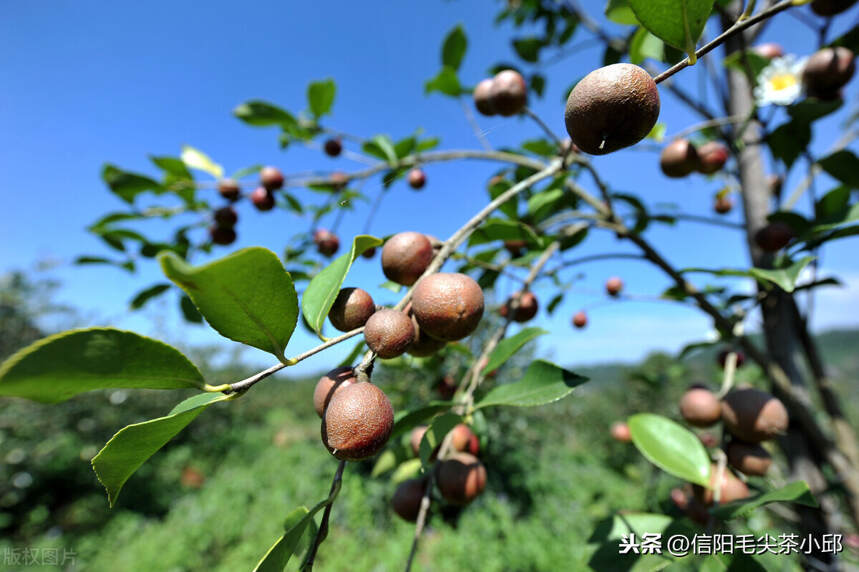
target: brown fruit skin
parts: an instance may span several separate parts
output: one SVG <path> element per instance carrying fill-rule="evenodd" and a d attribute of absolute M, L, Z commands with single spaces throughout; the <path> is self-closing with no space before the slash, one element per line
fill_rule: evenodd
<path fill-rule="evenodd" d="M 725 145 L 717 141 L 711 141 L 702 145 L 697 150 L 699 160 L 698 171 L 703 174 L 712 174 L 717 172 L 723 168 L 729 157 L 729 150 Z"/>
<path fill-rule="evenodd" d="M 325 229 L 317 229 L 313 235 L 313 240 L 317 247 L 317 251 L 321 254 L 327 257 L 333 256 L 339 249 L 340 242 L 338 237 L 331 232 Z"/>
<path fill-rule="evenodd" d="M 622 280 L 618 277 L 612 277 L 607 280 L 605 287 L 606 291 L 609 296 L 616 297 L 620 294 L 623 288 L 623 284 Z"/>
<path fill-rule="evenodd" d="M 709 427 L 718 422 L 721 418 L 721 403 L 715 394 L 706 388 L 694 387 L 686 391 L 681 398 L 679 405 L 681 415 L 687 423 L 696 427 Z"/>
<path fill-rule="evenodd" d="M 263 187 L 259 187 L 253 191 L 250 196 L 251 201 L 256 209 L 260 211 L 268 211 L 274 208 L 275 204 L 275 199 L 273 194 Z"/>
<path fill-rule="evenodd" d="M 314 408 L 321 419 L 326 407 L 335 393 L 339 390 L 357 382 L 353 367 L 349 366 L 341 366 L 330 371 L 319 379 L 315 388 L 313 398 Z"/>
<path fill-rule="evenodd" d="M 451 433 L 451 445 L 453 449 L 459 452 L 466 452 L 476 456 L 479 451 L 479 440 L 470 428 L 466 424 L 460 423 L 455 426 Z"/>
<path fill-rule="evenodd" d="M 474 456 L 468 453 L 460 452 L 440 462 L 437 471 L 437 482 L 439 490 L 446 501 L 455 505 L 464 505 L 470 503 L 483 492 L 486 482 L 486 470 L 482 463 Z"/>
<path fill-rule="evenodd" d="M 478 83 L 475 87 L 473 93 L 473 98 L 475 107 L 479 113 L 485 116 L 493 116 L 497 114 L 493 104 L 491 96 L 493 81 L 491 78 L 486 78 Z"/>
<path fill-rule="evenodd" d="M 750 493 L 746 484 L 736 477 L 727 467 L 723 472 L 723 477 L 720 484 L 720 504 L 728 503 L 734 501 L 743 499 L 748 497 Z M 693 485 L 693 493 L 696 499 L 706 506 L 712 505 L 714 501 L 714 490 L 716 485 L 718 472 L 717 464 L 711 465 L 710 488 L 706 488 L 700 485 Z"/>
<path fill-rule="evenodd" d="M 214 212 L 213 217 L 216 225 L 223 227 L 232 227 L 238 222 L 238 216 L 235 210 L 231 206 L 227 206 L 218 209 Z"/>
<path fill-rule="evenodd" d="M 411 320 L 406 313 L 396 310 L 384 308 L 373 313 L 366 322 L 364 329 L 364 337 L 368 347 L 383 359 L 390 359 L 402 355 L 414 341 L 414 328 Z"/>
<path fill-rule="evenodd" d="M 237 237 L 235 230 L 231 227 L 215 226 L 209 227 L 210 238 L 214 244 L 223 245 L 228 245 L 233 243 Z"/>
<path fill-rule="evenodd" d="M 408 231 L 395 234 L 386 241 L 382 249 L 381 260 L 384 275 L 390 280 L 398 284 L 412 286 L 425 271 L 433 259 L 433 249 L 430 240 L 421 233 Z"/>
<path fill-rule="evenodd" d="M 328 314 L 329 319 L 334 327 L 341 332 L 347 332 L 362 327 L 376 310 L 374 300 L 365 290 L 358 288 L 343 288 L 339 292 Z"/>
<path fill-rule="evenodd" d="M 531 291 L 523 293 L 519 298 L 518 305 L 512 315 L 512 320 L 521 323 L 526 322 L 534 318 L 538 311 L 538 301 L 535 295 Z M 515 294 L 508 302 L 499 309 L 499 313 L 502 317 L 506 318 L 508 314 L 508 307 L 512 306 Z"/>
<path fill-rule="evenodd" d="M 754 236 L 755 243 L 766 252 L 775 252 L 785 247 L 791 241 L 794 236 L 793 229 L 784 223 L 776 221 L 768 224 L 756 232 Z"/>
<path fill-rule="evenodd" d="M 765 475 L 772 463 L 772 457 L 765 449 L 758 444 L 749 444 L 736 440 L 732 440 L 728 445 L 725 450 L 728 462 L 732 467 L 745 474 L 753 476 L 761 476 Z"/>
<path fill-rule="evenodd" d="M 857 0 L 813 0 L 810 6 L 812 11 L 817 15 L 826 17 L 835 15 L 845 11 L 855 4 Z"/>
<path fill-rule="evenodd" d="M 660 108 L 659 94 L 656 84 L 645 70 L 632 64 L 620 63 L 603 67 L 593 71 L 583 78 L 572 90 L 566 103 L 565 118 L 566 129 L 573 142 L 583 152 L 595 155 L 603 155 L 635 144 L 648 135 L 658 119 Z"/>
<path fill-rule="evenodd" d="M 667 145 L 663 150 L 660 157 L 660 168 L 665 175 L 672 178 L 683 178 L 699 168 L 700 160 L 697 151 L 692 143 L 686 139 L 676 139 Z"/>
<path fill-rule="evenodd" d="M 527 241 L 523 240 L 504 240 L 504 246 L 513 259 L 522 256 L 523 252 L 527 246 Z"/>
<path fill-rule="evenodd" d="M 460 273 L 435 273 L 421 280 L 414 291 L 412 301 L 412 310 L 420 329 L 435 338 L 446 341 L 454 341 L 462 339 L 471 334 L 477 327 L 482 317 L 484 309 L 484 297 L 481 288 L 472 278 Z"/>
<path fill-rule="evenodd" d="M 340 155 L 342 151 L 342 143 L 340 139 L 335 138 L 331 138 L 326 140 L 324 144 L 324 151 L 328 156 L 332 157 L 336 157 Z"/>
<path fill-rule="evenodd" d="M 340 190 L 344 188 L 348 185 L 349 179 L 348 175 L 340 171 L 334 171 L 329 177 L 329 182 L 332 188 L 336 190 Z"/>
<path fill-rule="evenodd" d="M 493 109 L 500 115 L 506 117 L 512 116 L 521 112 L 527 104 L 527 87 L 524 79 L 521 74 L 513 70 L 504 70 L 497 73 L 492 80 L 490 92 L 490 99 Z"/>
<path fill-rule="evenodd" d="M 775 174 L 770 174 L 767 178 L 767 184 L 769 188 L 772 195 L 777 198 L 780 198 L 784 182 L 784 178 L 782 176 Z"/>
<path fill-rule="evenodd" d="M 672 501 L 679 510 L 684 511 L 687 509 L 689 502 L 687 495 L 681 488 L 675 488 L 670 491 L 670 497 Z"/>
<path fill-rule="evenodd" d="M 412 431 L 410 435 L 410 447 L 412 452 L 415 457 L 419 457 L 420 444 L 425 434 L 428 429 L 428 425 L 420 425 L 415 427 Z"/>
<path fill-rule="evenodd" d="M 737 438 L 748 443 L 758 443 L 762 441 L 772 439 L 786 431 L 789 421 L 787 410 L 781 401 L 770 394 L 766 392 L 752 388 L 743 388 L 732 391 L 725 396 L 722 403 L 722 419 L 728 432 Z"/>
<path fill-rule="evenodd" d="M 455 394 L 457 387 L 456 379 L 450 375 L 445 375 L 436 383 L 436 389 L 443 400 L 450 400 Z"/>
<path fill-rule="evenodd" d="M 261 169 L 260 176 L 261 185 L 269 191 L 277 190 L 283 187 L 285 179 L 283 173 L 275 167 L 268 166 Z"/>
<path fill-rule="evenodd" d="M 376 251 L 376 247 L 372 247 L 362 252 L 361 256 L 366 259 L 372 259 L 375 255 Z"/>
<path fill-rule="evenodd" d="M 586 313 L 582 311 L 580 311 L 573 316 L 572 321 L 573 326 L 579 329 L 586 327 L 588 319 Z"/>
<path fill-rule="evenodd" d="M 855 59 L 852 51 L 845 47 L 823 48 L 811 56 L 810 56 L 802 72 L 802 81 L 809 95 L 820 97 L 825 99 L 830 97 L 851 80 L 855 70 Z"/>
<path fill-rule="evenodd" d="M 630 429 L 627 424 L 619 421 L 612 424 L 610 429 L 610 433 L 613 438 L 617 441 L 627 443 L 632 441 Z"/>
<path fill-rule="evenodd" d="M 770 60 L 778 57 L 782 57 L 784 53 L 782 46 L 776 43 L 764 43 L 755 46 L 752 48 L 753 52 L 760 56 Z"/>
<path fill-rule="evenodd" d="M 733 201 L 728 197 L 720 197 L 715 200 L 714 206 L 714 211 L 718 214 L 726 214 L 730 212 L 733 208 Z"/>
<path fill-rule="evenodd" d="M 235 201 L 239 198 L 241 191 L 240 185 L 234 179 L 221 179 L 218 183 L 218 191 L 221 197 L 231 201 Z"/>
<path fill-rule="evenodd" d="M 414 340 L 406 351 L 411 355 L 417 357 L 427 357 L 434 354 L 443 348 L 448 343 L 442 340 L 438 340 L 425 333 L 421 332 L 416 320 L 412 315 L 410 318 L 414 328 Z"/>
<path fill-rule="evenodd" d="M 412 168 L 408 174 L 408 183 L 411 188 L 417 190 L 421 189 L 425 186 L 426 182 L 426 176 L 423 170 L 416 168 Z"/>
<path fill-rule="evenodd" d="M 341 460 L 357 461 L 372 457 L 385 446 L 393 429 L 394 417 L 393 409 L 388 398 L 378 387 L 368 382 L 358 382 L 338 389 L 331 398 L 324 412 L 321 429 L 322 441 L 331 454 Z"/>
<path fill-rule="evenodd" d="M 391 501 L 394 512 L 403 519 L 409 522 L 415 522 L 419 516 L 421 503 L 427 488 L 427 480 L 424 478 L 413 478 L 405 481 L 399 484 L 395 491 Z"/>
<path fill-rule="evenodd" d="M 717 361 L 720 367 L 724 368 L 726 363 L 727 357 L 731 350 L 727 349 L 722 349 L 717 356 Z M 733 350 L 737 354 L 736 359 L 736 368 L 742 367 L 745 361 L 745 356 L 743 352 L 738 350 Z"/>

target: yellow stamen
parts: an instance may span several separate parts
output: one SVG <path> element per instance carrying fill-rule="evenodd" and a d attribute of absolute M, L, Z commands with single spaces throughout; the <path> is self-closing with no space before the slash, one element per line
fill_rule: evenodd
<path fill-rule="evenodd" d="M 769 81 L 771 89 L 778 91 L 791 88 L 797 84 L 797 79 L 795 75 L 788 73 L 783 73 L 772 77 Z"/>

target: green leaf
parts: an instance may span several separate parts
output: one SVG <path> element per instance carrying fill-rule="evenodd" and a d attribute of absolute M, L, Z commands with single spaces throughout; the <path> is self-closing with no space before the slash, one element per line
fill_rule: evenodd
<path fill-rule="evenodd" d="M 275 254 L 265 248 L 253 247 L 241 250 L 203 266 L 192 267 L 173 253 L 163 253 L 158 257 L 164 274 L 186 292 L 202 315 L 214 329 L 227 338 L 273 353 L 280 361 L 285 361 L 284 350 L 294 330 L 298 316 L 298 301 L 292 279 Z"/>
<path fill-rule="evenodd" d="M 317 333 L 321 333 L 324 322 L 336 298 L 348 272 L 356 258 L 367 249 L 381 245 L 382 241 L 375 237 L 367 235 L 358 235 L 353 240 L 350 251 L 338 257 L 312 279 L 308 285 L 302 297 L 302 312 L 308 323 Z"/>
<path fill-rule="evenodd" d="M 800 121 L 811 122 L 837 111 L 843 104 L 843 100 L 839 99 L 831 101 L 825 101 L 814 99 L 804 99 L 797 103 L 792 105 L 787 108 L 788 114 L 793 118 Z"/>
<path fill-rule="evenodd" d="M 377 135 L 362 145 L 362 150 L 366 153 L 385 161 L 392 165 L 396 164 L 398 159 L 396 151 L 390 137 L 383 135 Z"/>
<path fill-rule="evenodd" d="M 836 152 L 818 161 L 823 170 L 834 178 L 847 185 L 853 188 L 859 188 L 859 158 L 851 151 L 845 149 Z"/>
<path fill-rule="evenodd" d="M 797 481 L 778 489 L 769 491 L 751 498 L 720 505 L 710 511 L 721 520 L 726 520 L 748 516 L 757 508 L 775 502 L 790 502 L 816 508 L 819 505 L 811 492 L 807 483 L 803 481 Z"/>
<path fill-rule="evenodd" d="M 644 60 L 648 58 L 659 61 L 664 59 L 664 42 L 643 28 L 639 28 L 632 37 L 629 47 L 630 62 L 637 65 L 641 64 Z"/>
<path fill-rule="evenodd" d="M 170 284 L 160 283 L 149 287 L 139 292 L 130 302 L 130 308 L 135 310 L 141 308 L 150 300 L 167 291 L 171 286 Z"/>
<path fill-rule="evenodd" d="M 753 50 L 749 49 L 744 51 L 737 51 L 729 55 L 723 59 L 722 65 L 745 75 L 749 72 L 756 85 L 759 74 L 769 65 L 769 60 L 757 53 Z"/>
<path fill-rule="evenodd" d="M 290 130 L 298 127 L 298 123 L 294 116 L 282 109 L 276 106 L 266 102 L 257 100 L 252 100 L 239 105 L 233 111 L 234 115 L 245 123 L 255 126 L 279 126 L 285 129 Z"/>
<path fill-rule="evenodd" d="M 663 141 L 666 133 L 667 127 L 666 123 L 660 122 L 656 123 L 647 136 L 647 138 L 659 142 Z"/>
<path fill-rule="evenodd" d="M 130 204 L 134 202 L 135 197 L 139 194 L 146 191 L 152 191 L 159 195 L 165 191 L 163 186 L 155 180 L 145 176 L 134 173 L 124 171 L 113 165 L 109 164 L 104 164 L 102 171 L 102 179 L 107 184 L 111 191 L 124 201 Z"/>
<path fill-rule="evenodd" d="M 687 52 L 693 51 L 704 29 L 707 20 L 712 10 L 714 0 L 629 0 L 630 6 L 641 25 L 654 35 L 678 49 Z"/>
<path fill-rule="evenodd" d="M 283 572 L 289 560 L 294 553 L 302 536 L 313 516 L 306 507 L 302 506 L 290 512 L 285 519 L 284 528 L 286 532 L 276 541 L 254 568 L 254 572 Z"/>
<path fill-rule="evenodd" d="M 554 188 L 538 192 L 532 195 L 528 200 L 527 206 L 528 212 L 533 218 L 535 224 L 540 222 L 559 211 L 563 206 L 563 202 L 565 194 L 563 189 Z"/>
<path fill-rule="evenodd" d="M 842 46 L 851 50 L 854 54 L 859 52 L 859 24 L 852 26 L 852 28 L 830 43 L 830 46 Z"/>
<path fill-rule="evenodd" d="M 515 220 L 510 220 L 495 218 L 490 218 L 481 225 L 471 236 L 468 243 L 470 247 L 498 240 L 507 240 L 522 239 L 527 241 L 532 244 L 539 244 L 539 239 L 535 232 L 528 226 Z"/>
<path fill-rule="evenodd" d="M 311 114 L 317 119 L 330 112 L 336 95 L 336 85 L 333 79 L 325 79 L 327 80 L 310 83 L 307 90 L 307 96 L 308 104 Z"/>
<path fill-rule="evenodd" d="M 786 292 L 790 293 L 795 289 L 797 281 L 801 272 L 815 257 L 811 256 L 807 256 L 795 262 L 784 268 L 768 270 L 769 269 L 751 268 L 749 274 L 757 279 L 771 282 L 777 285 Z"/>
<path fill-rule="evenodd" d="M 494 199 L 511 188 L 513 184 L 507 179 L 501 179 L 489 185 L 489 194 L 491 199 Z M 502 204 L 499 208 L 500 211 L 512 219 L 518 219 L 518 195 L 517 195 Z"/>
<path fill-rule="evenodd" d="M 530 364 L 521 380 L 511 383 L 497 386 L 491 389 L 474 407 L 479 408 L 499 405 L 518 406 L 537 406 L 557 401 L 572 392 L 575 387 L 587 381 L 589 379 L 576 374 L 549 362 L 541 360 L 535 360 Z"/>
<path fill-rule="evenodd" d="M 662 533 L 671 526 L 674 520 L 671 516 L 652 513 L 628 513 L 624 512 L 600 521 L 587 541 L 589 543 L 603 542 L 611 540 L 620 540 L 623 536 L 633 533 L 640 537 L 645 533 Z"/>
<path fill-rule="evenodd" d="M 545 43 L 541 37 L 533 36 L 511 40 L 513 47 L 519 57 L 526 62 L 534 63 L 539 60 L 540 50 L 544 47 Z"/>
<path fill-rule="evenodd" d="M 212 175 L 217 179 L 222 178 L 224 172 L 223 167 L 215 162 L 203 152 L 188 145 L 183 145 L 181 153 L 181 159 L 187 167 L 203 171 Z"/>
<path fill-rule="evenodd" d="M 90 328 L 59 333 L 40 340 L 15 353 L 0 365 L 0 395 L 22 397 L 46 403 L 60 402 L 80 393 L 98 389 L 115 388 L 177 389 L 202 388 L 204 383 L 202 374 L 182 353 L 167 344 L 130 332 L 109 328 Z"/>
<path fill-rule="evenodd" d="M 467 37 L 461 25 L 458 25 L 447 34 L 442 47 L 442 65 L 455 70 L 459 69 L 467 48 Z"/>
<path fill-rule="evenodd" d="M 167 416 L 127 426 L 116 433 L 92 460 L 92 466 L 99 480 L 106 488 L 110 505 L 113 508 L 119 493 L 127 479 L 149 458 L 192 421 L 207 407 L 213 403 L 230 399 L 230 396 L 217 393 L 204 393 L 188 398 L 176 406 Z"/>
<path fill-rule="evenodd" d="M 203 323 L 203 318 L 189 297 L 184 292 L 180 299 L 180 309 L 186 321 L 193 323 Z"/>
<path fill-rule="evenodd" d="M 629 0 L 609 0 L 605 9 L 605 14 L 607 18 L 613 22 L 623 25 L 638 25 L 639 23 L 629 4 Z"/>
<path fill-rule="evenodd" d="M 681 425 L 663 416 L 647 413 L 632 415 L 627 422 L 635 445 L 645 458 L 666 472 L 687 481 L 709 487 L 711 462 L 703 445 L 696 435 Z"/>
<path fill-rule="evenodd" d="M 406 432 L 423 423 L 438 413 L 451 407 L 451 402 L 447 401 L 432 401 L 426 405 L 417 409 L 408 411 L 398 411 L 395 417 L 395 421 L 391 436 L 391 438 L 398 436 Z"/>
<path fill-rule="evenodd" d="M 456 71 L 452 68 L 444 66 L 435 77 L 425 82 L 425 95 L 437 91 L 449 96 L 457 97 L 463 93 L 463 89 L 459 81 Z"/>
<path fill-rule="evenodd" d="M 485 375 L 495 370 L 508 360 L 527 343 L 540 336 L 548 333 L 548 331 L 535 327 L 529 327 L 523 329 L 515 335 L 501 340 L 490 355 L 486 367 L 482 370 Z"/>
<path fill-rule="evenodd" d="M 792 120 L 781 125 L 771 132 L 767 138 L 767 142 L 774 156 L 784 162 L 789 169 L 799 156 L 808 146 L 811 140 L 811 130 L 808 122 Z"/>
<path fill-rule="evenodd" d="M 419 449 L 421 465 L 426 466 L 433 451 L 440 445 L 447 434 L 458 424 L 462 421 L 462 417 L 454 413 L 447 413 L 437 417 L 431 422 L 420 443 Z"/>

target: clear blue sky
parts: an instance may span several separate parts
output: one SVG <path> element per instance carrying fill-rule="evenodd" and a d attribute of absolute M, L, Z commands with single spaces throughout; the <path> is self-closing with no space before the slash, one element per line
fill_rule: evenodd
<path fill-rule="evenodd" d="M 105 212 L 123 207 L 99 181 L 100 166 L 109 161 L 131 170 L 151 172 L 148 154 L 177 154 L 185 142 L 205 151 L 231 171 L 257 163 L 280 165 L 286 173 L 319 169 L 357 169 L 361 165 L 303 149 L 279 152 L 274 131 L 248 128 L 231 116 L 232 107 L 250 98 L 267 99 L 295 112 L 305 108 L 305 85 L 316 78 L 335 77 L 339 88 L 330 126 L 365 136 L 384 132 L 400 138 L 419 126 L 442 138 L 442 148 L 479 147 L 459 105 L 445 97 L 423 95 L 423 82 L 438 70 L 440 41 L 454 24 L 464 24 L 470 44 L 460 77 L 475 84 L 496 61 L 512 61 L 509 29 L 491 24 L 499 4 L 487 1 L 365 2 L 171 2 L 122 3 L 58 0 L 50 3 L 7 2 L 0 23 L 0 184 L 6 212 L 0 229 L 0 271 L 31 268 L 46 258 L 63 262 L 50 273 L 64 282 L 61 299 L 82 309 L 88 324 L 111 324 L 180 341 L 212 342 L 221 340 L 206 327 L 185 326 L 177 317 L 175 297 L 163 298 L 141 313 L 128 314 L 127 303 L 135 291 L 161 278 L 151 261 L 133 276 L 108 267 L 74 267 L 67 263 L 82 253 L 105 254 L 104 246 L 83 228 Z M 590 308 L 591 326 L 583 332 L 572 331 L 568 318 L 579 308 L 601 299 L 601 285 L 609 275 L 622 275 L 631 294 L 656 295 L 668 285 L 662 274 L 638 262 L 608 262 L 579 267 L 585 276 L 553 317 L 539 316 L 553 334 L 544 338 L 542 349 L 565 363 L 637 359 L 653 348 L 672 349 L 707 336 L 709 322 L 688 308 L 653 302 L 610 303 Z M 420 194 L 397 184 L 384 204 L 371 231 L 380 236 L 403 230 L 419 230 L 445 238 L 486 201 L 485 183 L 496 164 L 428 165 L 428 187 Z M 678 203 L 684 212 L 709 215 L 713 192 L 720 184 L 697 175 L 677 182 L 661 176 L 656 154 L 632 150 L 594 160 L 615 188 L 638 192 L 651 203 Z M 685 222 L 677 228 L 655 228 L 648 234 L 678 266 L 742 266 L 747 264 L 740 233 Z M 859 280 L 855 239 L 839 243 L 824 252 L 823 269 L 843 275 L 848 288 L 821 293 L 815 318 L 817 328 L 856 323 Z M 601 51 L 589 47 L 545 70 L 549 77 L 548 94 L 531 105 L 558 133 L 563 133 L 562 94 L 571 83 L 600 64 Z M 242 204 L 237 247 L 262 244 L 280 253 L 297 222 L 289 213 L 258 214 Z M 813 49 L 813 37 L 796 19 L 782 14 L 764 36 L 781 42 L 789 52 L 806 55 Z M 498 147 L 540 134 L 533 124 L 521 119 L 479 119 L 491 142 Z M 393 302 L 394 295 L 373 287 L 383 281 L 377 259 L 358 262 L 348 282 L 366 287 L 382 302 Z M 661 119 L 673 134 L 696 120 L 664 91 Z M 816 149 L 825 149 L 836 139 L 845 112 L 816 125 Z M 624 250 L 611 235 L 595 233 L 596 238 L 570 256 Z M 368 207 L 362 204 L 345 218 L 341 235 L 360 232 Z M 337 351 L 330 358 L 316 357 L 302 366 L 309 370 L 320 370 L 343 354 Z M 289 354 L 310 347 L 314 340 L 302 333 L 291 342 Z M 697 70 L 687 70 L 679 79 L 695 90 Z M 836 24 L 835 33 L 855 20 L 855 8 Z M 583 2 L 592 15 L 601 16 L 602 2 Z M 856 104 L 855 80 L 846 90 L 849 107 Z M 145 229 L 155 237 L 169 228 L 155 224 Z M 363 189 L 374 196 L 380 182 L 373 180 Z"/>

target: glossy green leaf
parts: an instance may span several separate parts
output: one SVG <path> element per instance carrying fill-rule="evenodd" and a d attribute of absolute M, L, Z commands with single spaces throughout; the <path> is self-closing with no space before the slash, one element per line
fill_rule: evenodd
<path fill-rule="evenodd" d="M 795 262 L 788 261 L 789 264 L 781 268 L 767 269 L 756 268 L 744 269 L 722 269 L 690 268 L 682 269 L 680 273 L 697 272 L 712 274 L 718 276 L 724 276 L 751 277 L 763 282 L 769 282 L 775 284 L 787 292 L 792 292 L 796 287 L 796 283 L 802 270 L 816 257 L 811 256 L 807 256 Z"/>
<path fill-rule="evenodd" d="M 468 246 L 473 246 L 482 244 L 497 240 L 511 240 L 518 239 L 525 240 L 532 244 L 540 244 L 539 239 L 535 232 L 528 226 L 516 220 L 511 220 L 496 218 L 490 218 L 474 231 L 469 239 Z"/>
<path fill-rule="evenodd" d="M 59 333 L 40 340 L 18 351 L 0 365 L 0 395 L 22 397 L 46 403 L 60 402 L 87 391 L 109 388 L 182 389 L 204 387 L 203 375 L 182 353 L 167 344 L 130 332 L 109 328 L 90 328 Z"/>
<path fill-rule="evenodd" d="M 605 11 L 606 17 L 613 22 L 623 25 L 638 25 L 638 22 L 632 9 L 629 4 L 629 0 L 609 0 L 606 6 Z"/>
<path fill-rule="evenodd" d="M 818 162 L 825 172 L 834 178 L 847 185 L 855 189 L 859 187 L 859 158 L 851 151 L 844 149 L 831 154 L 819 160 Z"/>
<path fill-rule="evenodd" d="M 664 42 L 643 28 L 639 28 L 632 37 L 629 47 L 630 62 L 639 66 L 647 58 L 660 61 L 664 59 Z"/>
<path fill-rule="evenodd" d="M 629 0 L 630 6 L 641 25 L 654 35 L 678 49 L 687 52 L 693 50 L 704 29 L 707 20 L 712 10 L 714 0 Z"/>
<path fill-rule="evenodd" d="M 554 188 L 534 193 L 528 200 L 527 205 L 527 209 L 535 224 L 539 223 L 562 209 L 565 196 L 564 190 L 559 188 Z"/>
<path fill-rule="evenodd" d="M 164 283 L 160 283 L 151 286 L 137 293 L 130 302 L 130 308 L 135 310 L 141 308 L 150 300 L 160 295 L 170 289 L 171 285 Z"/>
<path fill-rule="evenodd" d="M 396 151 L 393 143 L 389 137 L 384 135 L 376 135 L 362 145 L 362 150 L 366 153 L 385 161 L 392 165 L 396 163 L 398 159 Z"/>
<path fill-rule="evenodd" d="M 512 40 L 513 47 L 519 57 L 526 62 L 535 63 L 539 60 L 541 50 L 545 45 L 543 38 L 536 36 L 530 36 Z"/>
<path fill-rule="evenodd" d="M 491 353 L 487 364 L 483 371 L 485 375 L 495 370 L 502 365 L 508 360 L 527 343 L 540 336 L 548 333 L 548 331 L 535 327 L 529 327 L 523 329 L 513 336 L 506 338 L 499 342 L 495 349 Z"/>
<path fill-rule="evenodd" d="M 421 459 L 416 458 L 406 460 L 398 465 L 390 477 L 391 483 L 395 485 L 399 484 L 407 480 L 419 476 L 422 466 Z"/>
<path fill-rule="evenodd" d="M 330 112 L 336 95 L 336 83 L 331 79 L 310 83 L 307 90 L 307 97 L 309 109 L 316 119 Z"/>
<path fill-rule="evenodd" d="M 635 445 L 644 457 L 661 469 L 670 474 L 687 481 L 705 486 L 709 485 L 711 462 L 704 446 L 696 435 L 681 425 L 663 416 L 647 413 L 632 415 L 627 422 Z"/>
<path fill-rule="evenodd" d="M 499 405 L 516 406 L 535 406 L 554 402 L 570 394 L 576 386 L 588 381 L 588 378 L 576 374 L 544 360 L 535 360 L 529 366 L 521 379 L 515 382 L 501 385 L 494 387 L 480 400 L 474 406 L 480 408 Z"/>
<path fill-rule="evenodd" d="M 748 516 L 757 508 L 775 502 L 789 502 L 811 507 L 817 507 L 818 503 L 811 492 L 808 485 L 805 481 L 796 481 L 776 490 L 772 490 L 750 498 L 720 505 L 710 511 L 721 520 L 726 520 Z"/>
<path fill-rule="evenodd" d="M 182 161 L 190 168 L 200 170 L 210 174 L 218 179 L 222 178 L 224 171 L 222 166 L 214 162 L 211 158 L 201 151 L 185 144 L 182 148 L 181 157 Z"/>
<path fill-rule="evenodd" d="M 302 506 L 290 512 L 286 517 L 284 525 L 285 532 L 268 551 L 254 568 L 254 572 L 283 572 L 291 557 L 294 553 L 302 536 L 311 520 L 312 516 L 306 507 Z"/>
<path fill-rule="evenodd" d="M 338 257 L 312 279 L 308 285 L 302 297 L 302 312 L 308 323 L 317 333 L 321 332 L 324 322 L 355 259 L 368 249 L 382 244 L 381 240 L 375 237 L 367 235 L 358 235 L 353 239 L 350 251 Z"/>
<path fill-rule="evenodd" d="M 278 107 L 267 102 L 256 100 L 251 100 L 236 107 L 233 111 L 234 115 L 245 123 L 255 126 L 279 126 L 285 129 L 292 129 L 298 126 L 297 121 L 293 115 L 286 111 Z"/>
<path fill-rule="evenodd" d="M 398 436 L 406 432 L 423 423 L 438 413 L 451 407 L 451 402 L 447 401 L 431 401 L 426 405 L 417 409 L 406 411 L 398 411 L 395 416 L 395 421 L 392 433 L 391 438 Z"/>
<path fill-rule="evenodd" d="M 146 191 L 150 191 L 160 194 L 165 191 L 164 187 L 155 180 L 145 176 L 125 171 L 111 164 L 105 164 L 102 170 L 102 178 L 114 194 L 129 204 L 133 203 L 137 195 Z"/>
<path fill-rule="evenodd" d="M 424 88 L 426 94 L 438 91 L 449 96 L 457 97 L 463 93 L 463 89 L 459 81 L 456 71 L 452 68 L 444 66 L 435 77 L 427 81 Z"/>
<path fill-rule="evenodd" d="M 443 43 L 442 50 L 442 65 L 455 70 L 459 69 L 467 48 L 467 37 L 461 25 L 456 25 L 447 35 Z"/>
<path fill-rule="evenodd" d="M 462 417 L 454 413 L 446 413 L 433 419 L 423 437 L 420 443 L 419 450 L 420 461 L 423 466 L 428 465 L 431 454 L 442 442 L 447 434 L 458 424 L 462 421 Z"/>
<path fill-rule="evenodd" d="M 767 142 L 774 156 L 784 162 L 787 167 L 791 167 L 802 152 L 807 148 L 811 141 L 811 130 L 809 124 L 804 121 L 792 120 L 781 125 L 772 131 L 767 137 Z"/>
<path fill-rule="evenodd" d="M 502 179 L 491 182 L 488 189 L 491 200 L 494 199 L 511 188 L 513 183 L 507 179 Z M 499 208 L 500 211 L 512 219 L 518 219 L 518 194 L 502 204 Z"/>
<path fill-rule="evenodd" d="M 839 99 L 828 101 L 817 100 L 818 99 L 804 99 L 792 105 L 787 108 L 788 114 L 795 119 L 800 121 L 811 122 L 826 116 L 836 111 L 841 108 L 843 104 L 843 100 Z"/>
<path fill-rule="evenodd" d="M 116 433 L 92 460 L 92 466 L 99 480 L 106 488 L 110 505 L 114 506 L 118 495 L 127 479 L 149 458 L 192 421 L 207 407 L 213 403 L 229 399 L 230 396 L 217 393 L 206 393 L 196 395 L 179 403 L 167 416 L 127 426 Z"/>
<path fill-rule="evenodd" d="M 254 247 L 241 250 L 203 266 L 192 267 L 172 253 L 163 253 L 159 257 L 162 269 L 166 276 L 186 292 L 202 315 L 212 327 L 225 337 L 272 353 L 281 360 L 285 360 L 284 350 L 294 330 L 298 316 L 298 300 L 291 276 L 274 253 L 264 248 Z"/>

